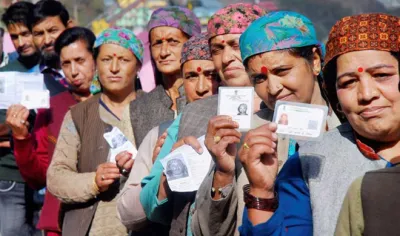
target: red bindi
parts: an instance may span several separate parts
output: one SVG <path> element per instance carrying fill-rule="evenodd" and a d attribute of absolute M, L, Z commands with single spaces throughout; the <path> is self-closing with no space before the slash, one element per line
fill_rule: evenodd
<path fill-rule="evenodd" d="M 162 40 L 163 41 L 166 39 L 163 37 Z"/>
<path fill-rule="evenodd" d="M 199 67 L 197 67 L 197 71 L 200 72 L 201 72 L 202 69 Z"/>
<path fill-rule="evenodd" d="M 116 54 L 114 52 L 113 56 L 116 57 Z"/>
<path fill-rule="evenodd" d="M 364 71 L 362 67 L 359 67 L 358 69 L 358 73 L 359 71 L 360 73 Z"/>
<path fill-rule="evenodd" d="M 223 41 L 222 39 L 222 43 L 225 43 L 224 39 Z"/>
<path fill-rule="evenodd" d="M 267 74 L 268 72 L 268 70 L 266 66 L 262 66 L 261 68 L 261 72 L 264 74 Z"/>

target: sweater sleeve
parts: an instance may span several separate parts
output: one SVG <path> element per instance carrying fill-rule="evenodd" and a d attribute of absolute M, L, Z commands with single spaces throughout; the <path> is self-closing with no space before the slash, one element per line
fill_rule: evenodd
<path fill-rule="evenodd" d="M 65 116 L 63 121 L 53 157 L 47 172 L 47 186 L 49 191 L 56 197 L 65 203 L 84 203 L 91 199 L 95 198 L 98 193 L 93 187 L 94 184 L 95 172 L 87 173 L 78 173 L 77 169 L 78 155 L 80 148 L 80 139 L 69 110 Z"/>
<path fill-rule="evenodd" d="M 191 228 L 194 235 L 234 235 L 236 227 L 238 203 L 237 192 L 237 182 L 235 177 L 232 184 L 233 185 L 225 187 L 226 197 L 222 198 L 218 200 L 214 200 L 211 195 L 211 189 L 213 185 L 215 167 L 214 165 L 203 181 L 197 192 L 196 199 L 196 207 L 192 219 Z"/>
<path fill-rule="evenodd" d="M 158 127 L 151 129 L 144 139 L 138 150 L 138 153 L 135 159 L 135 162 L 124 188 L 121 193 L 117 203 L 118 216 L 123 224 L 130 230 L 138 230 L 145 226 L 147 221 L 146 215 L 140 202 L 140 193 L 142 189 L 141 185 L 141 181 L 145 176 L 149 175 L 151 169 L 153 165 L 152 160 L 152 154 L 158 138 Z"/>
<path fill-rule="evenodd" d="M 303 178 L 302 170 L 298 153 L 288 158 L 277 178 L 275 185 L 275 189 L 278 194 L 279 206 L 269 220 L 263 223 L 257 225 L 253 225 L 248 216 L 246 207 L 243 213 L 243 220 L 242 225 L 239 229 L 241 235 L 274 236 L 304 236 L 313 235 L 312 213 L 309 190 Z"/>
<path fill-rule="evenodd" d="M 49 165 L 48 146 L 48 133 L 47 129 L 48 121 L 48 114 L 49 110 L 39 110 L 36 119 L 33 131 L 27 138 L 23 140 L 19 140 L 14 138 L 14 153 L 16 162 L 18 166 L 20 172 L 22 176 L 29 186 L 34 189 L 40 189 L 46 186 L 46 172 Z"/>
<path fill-rule="evenodd" d="M 363 235 L 364 229 L 364 222 L 362 205 L 361 194 L 361 186 L 363 177 L 360 177 L 353 182 L 350 187 L 345 197 L 338 219 L 335 232 L 335 236 L 359 236 Z"/>
<path fill-rule="evenodd" d="M 177 141 L 180 121 L 181 115 L 179 115 L 168 129 L 167 132 L 167 137 L 164 143 L 149 175 L 142 180 L 142 190 L 140 194 L 140 200 L 145 212 L 148 219 L 154 222 L 163 224 L 168 226 L 171 222 L 172 214 L 172 208 L 171 201 L 167 198 L 161 201 L 158 200 L 158 191 L 161 177 L 163 173 L 163 168 L 160 160 L 169 154 L 172 148 L 173 144 Z"/>

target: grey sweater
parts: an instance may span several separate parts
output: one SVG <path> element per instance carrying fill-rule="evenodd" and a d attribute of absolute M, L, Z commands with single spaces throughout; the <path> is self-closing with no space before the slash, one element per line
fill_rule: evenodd
<path fill-rule="evenodd" d="M 383 160 L 372 160 L 364 156 L 359 150 L 355 142 L 353 130 L 349 124 L 345 123 L 337 128 L 325 134 L 320 142 L 311 142 L 301 145 L 299 152 L 304 178 L 309 187 L 310 193 L 313 216 L 313 231 L 314 235 L 334 235 L 337 220 L 344 198 L 349 187 L 354 180 L 363 175 L 368 171 L 380 169 L 385 167 L 387 162 Z"/>
<path fill-rule="evenodd" d="M 147 133 L 154 127 L 158 126 L 162 123 L 168 121 L 173 120 L 177 114 L 181 111 L 186 104 L 186 97 L 184 97 L 184 89 L 182 85 L 179 89 L 180 96 L 177 100 L 177 113 L 171 109 L 173 104 L 171 98 L 167 94 L 165 90 L 162 85 L 158 85 L 155 89 L 148 93 L 143 95 L 136 99 L 132 101 L 130 105 L 130 109 L 131 121 L 135 138 L 135 142 L 137 147 L 139 147 Z"/>

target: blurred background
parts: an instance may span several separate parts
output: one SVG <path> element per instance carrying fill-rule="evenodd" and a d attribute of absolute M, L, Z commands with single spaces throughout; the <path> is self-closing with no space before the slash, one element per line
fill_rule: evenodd
<path fill-rule="evenodd" d="M 252 0 L 254 1 L 244 0 L 239 1 L 233 0 L 125 0 L 60 0 L 67 8 L 72 18 L 76 21 L 78 25 L 87 27 L 93 30 L 94 34 L 99 34 L 103 30 L 111 26 L 119 26 L 133 30 L 142 40 L 148 49 L 148 34 L 145 29 L 148 20 L 152 12 L 157 8 L 172 5 L 177 5 L 184 6 L 192 10 L 199 18 L 205 29 L 209 17 L 217 10 L 228 4 L 236 2 L 250 2 L 258 4 L 268 11 L 283 10 L 290 10 L 299 12 L 310 18 L 314 23 L 320 40 L 325 41 L 328 35 L 330 29 L 336 21 L 345 16 L 359 13 L 380 12 L 390 13 L 399 16 L 400 14 L 400 0 Z M 145 62 L 140 75 L 144 91 L 150 91 L 154 86 L 154 80 L 151 73 L 147 73 L 151 68 L 147 51 L 145 55 Z M 0 15 L 10 5 L 17 0 L 0 0 Z M 13 51 L 13 47 L 7 35 L 5 35 L 4 51 L 8 52 Z M 33 4 L 38 0 L 32 0 Z"/>

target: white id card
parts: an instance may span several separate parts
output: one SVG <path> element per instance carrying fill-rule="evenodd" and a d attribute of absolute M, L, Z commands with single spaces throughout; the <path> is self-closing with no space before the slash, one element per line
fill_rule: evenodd
<path fill-rule="evenodd" d="M 21 105 L 25 106 L 28 109 L 35 109 L 44 108 L 48 109 L 50 106 L 50 98 L 49 91 L 47 90 L 23 90 L 22 92 Z"/>
<path fill-rule="evenodd" d="M 116 163 L 115 157 L 120 153 L 124 151 L 126 151 L 132 154 L 132 159 L 136 159 L 135 158 L 137 154 L 137 150 L 134 146 L 125 136 L 117 127 L 113 127 L 113 128 L 110 132 L 104 133 L 104 137 L 110 146 L 110 152 L 111 156 L 109 161 L 115 163 Z"/>
<path fill-rule="evenodd" d="M 326 119 L 328 111 L 328 106 L 315 105 L 300 103 L 281 101 L 277 101 L 275 108 L 274 116 L 273 120 L 278 126 L 277 133 L 283 136 L 289 136 L 295 139 L 300 140 L 314 140 L 319 139 L 325 128 L 326 124 Z"/>
<path fill-rule="evenodd" d="M 245 131 L 251 129 L 252 121 L 253 110 L 254 92 L 254 87 L 219 87 L 218 113 L 218 115 L 226 115 L 231 116 L 233 121 L 239 122 L 239 131 Z"/>

